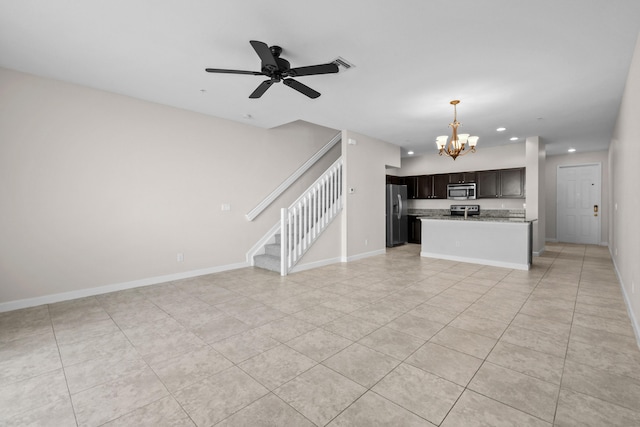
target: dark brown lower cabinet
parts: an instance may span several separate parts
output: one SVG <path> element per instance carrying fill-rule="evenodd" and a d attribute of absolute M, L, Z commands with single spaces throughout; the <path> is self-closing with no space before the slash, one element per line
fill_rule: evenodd
<path fill-rule="evenodd" d="M 416 243 L 421 244 L 421 220 L 416 216 L 408 216 L 408 228 L 409 226 L 408 235 L 408 243 Z"/>

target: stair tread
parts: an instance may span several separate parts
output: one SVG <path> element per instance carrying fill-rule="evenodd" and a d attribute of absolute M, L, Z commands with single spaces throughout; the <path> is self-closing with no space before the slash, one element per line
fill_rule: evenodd
<path fill-rule="evenodd" d="M 254 256 L 254 266 L 268 270 L 280 273 L 280 269 L 281 265 L 280 256 L 271 255 L 267 254 L 262 254 Z"/>
<path fill-rule="evenodd" d="M 281 256 L 277 255 L 264 254 L 254 255 L 254 259 L 274 259 L 279 261 Z"/>

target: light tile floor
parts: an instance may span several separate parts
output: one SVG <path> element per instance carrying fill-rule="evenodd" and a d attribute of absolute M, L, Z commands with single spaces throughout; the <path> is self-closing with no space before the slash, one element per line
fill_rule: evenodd
<path fill-rule="evenodd" d="M 388 254 L 307 271 L 282 278 L 271 272 L 250 268 L 0 314 L 0 425 L 107 426 L 325 426 L 640 426 L 640 354 L 607 248 L 594 246 L 549 244 L 543 256 L 534 259 L 534 267 L 528 272 L 421 258 L 417 244 L 387 250 Z"/>

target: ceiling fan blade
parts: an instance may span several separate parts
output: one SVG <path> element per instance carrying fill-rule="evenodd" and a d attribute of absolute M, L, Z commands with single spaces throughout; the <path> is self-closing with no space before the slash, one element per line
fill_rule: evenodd
<path fill-rule="evenodd" d="M 290 79 L 284 79 L 283 82 L 284 84 L 309 97 L 313 99 L 318 98 L 321 94 L 307 86 L 295 80 L 288 78 Z"/>
<path fill-rule="evenodd" d="M 224 69 L 206 68 L 205 71 L 211 73 L 220 73 L 237 74 L 258 75 L 265 75 L 264 73 L 260 72 L 252 71 L 236 70 Z"/>
<path fill-rule="evenodd" d="M 309 66 L 293 68 L 288 71 L 288 75 L 295 77 L 310 75 L 337 73 L 339 72 L 338 66 L 334 63 L 328 63 L 330 64 L 325 64 Z"/>
<path fill-rule="evenodd" d="M 262 67 L 272 70 L 276 70 L 279 68 L 277 64 L 276 60 L 271 51 L 269 47 L 264 42 L 252 40 L 251 39 L 250 43 L 260 58 L 262 63 Z"/>
<path fill-rule="evenodd" d="M 250 98 L 254 99 L 256 98 L 260 98 L 266 91 L 275 82 L 272 80 L 265 80 L 259 85 L 249 97 Z"/>

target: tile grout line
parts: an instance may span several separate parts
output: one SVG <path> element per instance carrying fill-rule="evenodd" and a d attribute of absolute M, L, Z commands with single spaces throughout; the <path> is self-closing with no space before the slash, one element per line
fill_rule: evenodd
<path fill-rule="evenodd" d="M 526 299 L 522 303 L 519 308 L 498 338 L 497 338 L 495 343 L 491 349 L 484 358 L 483 360 L 465 386 L 463 392 L 460 394 L 443 419 L 442 424 L 445 421 L 466 390 L 476 393 L 501 404 L 508 406 L 516 410 L 527 414 L 538 419 L 543 420 L 537 416 L 526 412 L 520 409 L 514 407 L 506 403 L 502 402 L 471 389 L 468 387 L 476 376 L 477 374 L 485 363 L 491 363 L 487 359 L 498 344 L 500 340 L 521 310 L 547 273 L 550 267 L 548 266 L 544 274 L 538 280 L 535 287 L 530 292 Z M 489 289 L 493 289 L 509 275 L 507 275 Z"/>
<path fill-rule="evenodd" d="M 69 401 L 73 412 L 75 422 L 77 427 L 79 425 L 75 406 L 73 403 L 73 401 L 69 386 L 68 381 L 65 365 L 63 361 L 59 344 L 58 339 L 53 322 L 51 314 L 50 304 L 47 304 L 47 311 L 52 330 L 53 335 L 56 343 L 56 346 L 60 360 L 61 369 L 65 379 L 65 384 L 67 389 Z"/>
<path fill-rule="evenodd" d="M 585 249 L 585 253 L 583 253 L 581 267 L 580 271 L 580 275 L 578 279 L 578 285 L 576 289 L 575 301 L 574 301 L 572 314 L 571 323 L 569 331 L 569 335 L 567 339 L 567 345 L 564 356 L 562 369 L 560 377 L 560 383 L 558 391 L 558 396 L 556 400 L 556 404 L 554 409 L 553 420 L 554 425 L 556 420 L 560 399 L 560 395 L 562 391 L 562 385 L 564 378 L 564 373 L 566 365 L 569 347 L 571 340 L 571 336 L 573 328 L 573 324 L 575 315 L 575 311 L 578 297 L 580 289 L 580 285 L 584 267 L 584 258 L 586 251 L 586 246 Z"/>

